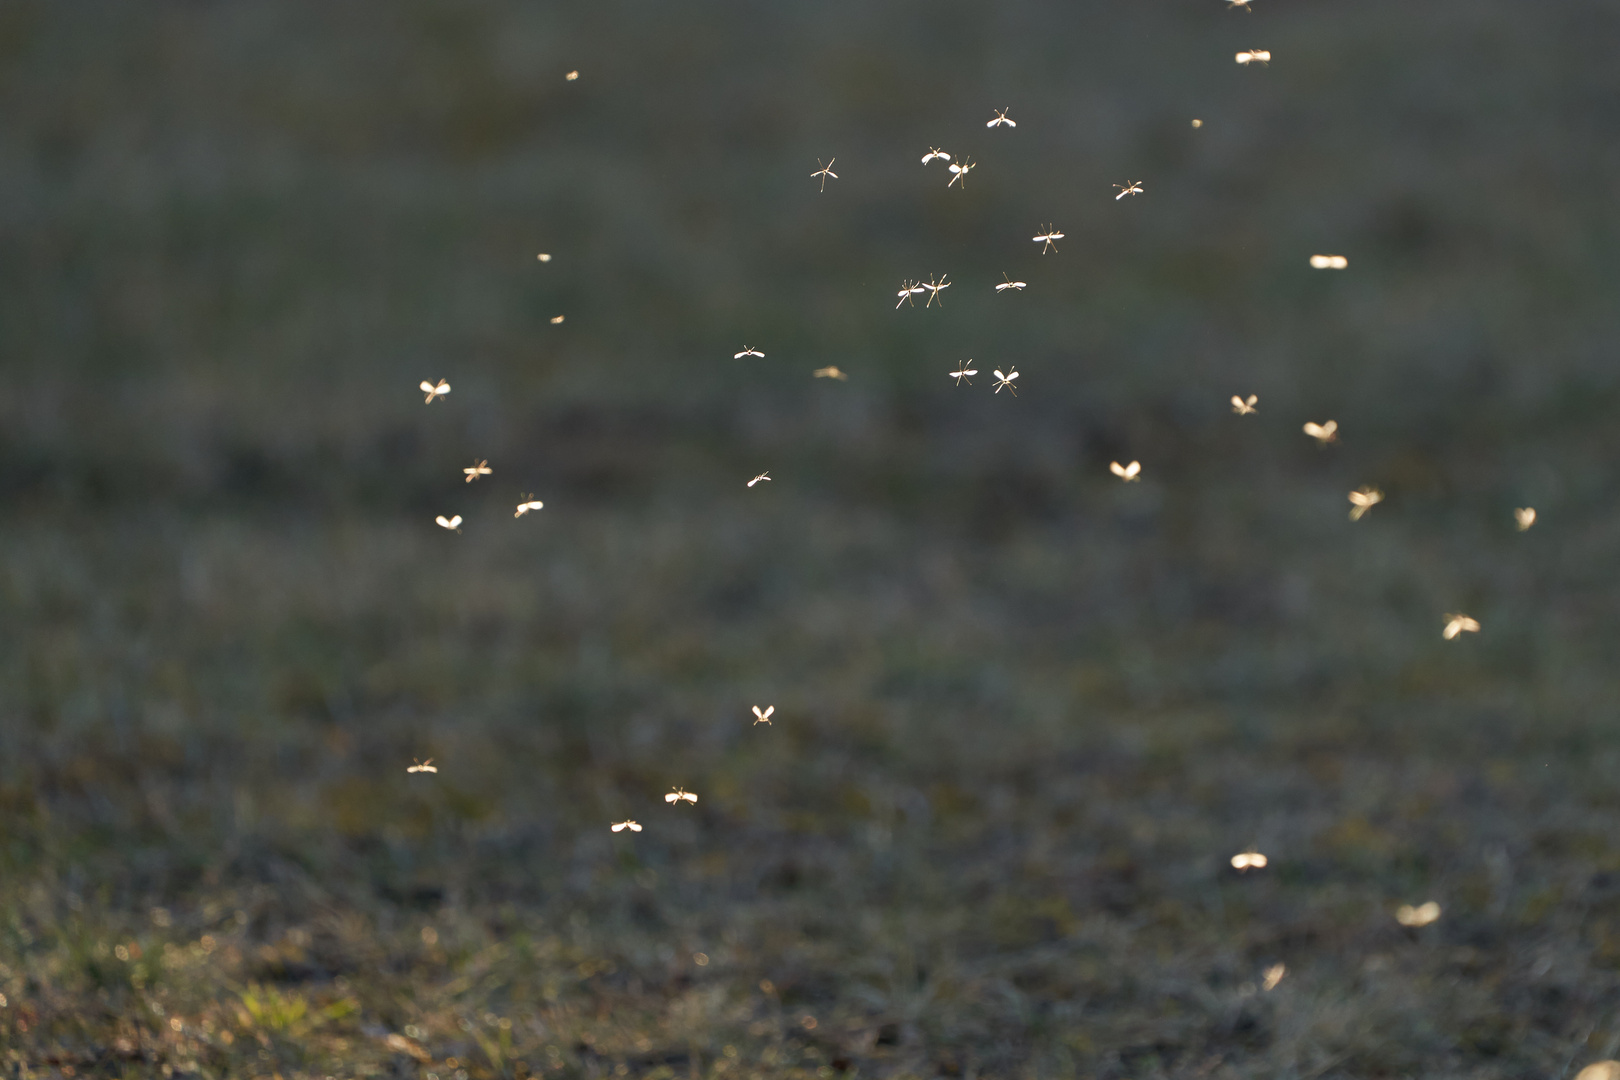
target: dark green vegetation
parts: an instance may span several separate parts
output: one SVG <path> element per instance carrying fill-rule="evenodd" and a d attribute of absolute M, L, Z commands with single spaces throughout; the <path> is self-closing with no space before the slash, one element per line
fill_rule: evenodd
<path fill-rule="evenodd" d="M 1606 2 L 1256 0 L 1253 15 L 1198 3 L 424 4 L 9 4 L 0 6 L 0 1041 L 5 1075 L 868 1076 L 1548 1077 L 1620 1045 L 1620 578 L 1618 15 Z M 901 277 L 952 277 L 943 310 L 892 310 Z M 962 193 L 917 159 L 933 143 L 980 162 Z M 1344 493 L 1366 483 L 1389 498 L 1353 525 Z M 1434 898 L 1443 918 L 1411 932 L 1393 909 Z M 1226 860 L 1252 843 L 1272 866 L 1240 878 Z M 1478 617 L 1483 633 L 1441 641 L 1447 611 Z M 990 368 L 1019 367 L 1021 396 L 990 394 Z M 1342 440 L 1318 449 L 1299 425 L 1333 417 Z M 1068 234 L 1054 256 L 1026 239 L 1049 220 Z M 1309 271 L 1312 252 L 1348 254 L 1346 273 Z M 416 382 L 445 377 L 454 393 L 425 407 Z M 1143 461 L 1141 484 L 1111 478 L 1110 459 Z M 957 389 L 945 373 L 970 356 L 984 375 Z M 468 487 L 458 470 L 484 456 L 496 473 Z M 661 803 L 676 783 L 702 795 L 695 809 Z M 1248 46 L 1274 52 L 1267 70 L 1232 63 Z M 1141 178 L 1145 195 L 1114 203 L 1110 184 Z M 1258 416 L 1231 415 L 1236 392 L 1260 394 Z M 516 521 L 510 509 L 530 490 L 547 508 Z M 817 155 L 842 176 L 817 195 Z M 1017 131 L 983 128 L 1006 105 Z M 1004 271 L 1031 288 L 993 295 Z"/>

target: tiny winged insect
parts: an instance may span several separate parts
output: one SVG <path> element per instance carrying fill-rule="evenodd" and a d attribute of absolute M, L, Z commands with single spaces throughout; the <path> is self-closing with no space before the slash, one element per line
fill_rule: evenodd
<path fill-rule="evenodd" d="M 1255 851 L 1251 850 L 1232 856 L 1230 861 L 1232 866 L 1241 872 L 1245 872 L 1250 869 L 1258 869 L 1265 868 L 1268 861 L 1265 855 Z"/>
<path fill-rule="evenodd" d="M 1047 253 L 1048 249 L 1057 250 L 1055 241 L 1064 238 L 1064 234 L 1052 225 L 1041 226 L 1045 231 L 1032 237 L 1033 242 L 1043 242 L 1042 254 Z"/>
<path fill-rule="evenodd" d="M 1322 424 L 1317 424 L 1313 422 L 1308 422 L 1304 424 L 1302 429 L 1304 433 L 1318 441 L 1321 446 L 1336 441 L 1338 427 L 1337 422 L 1331 419 Z"/>
<path fill-rule="evenodd" d="M 1515 508 L 1514 513 L 1517 529 L 1522 532 L 1528 530 L 1535 523 L 1537 514 L 1534 508 L 1527 507 L 1525 508 Z"/>
<path fill-rule="evenodd" d="M 1116 461 L 1110 463 L 1110 471 L 1127 483 L 1139 481 L 1141 469 L 1139 461 L 1133 460 L 1126 466 L 1122 466 Z"/>
<path fill-rule="evenodd" d="M 441 527 L 459 533 L 462 520 L 461 515 L 455 515 L 448 519 L 441 515 L 435 518 L 435 522 Z"/>
<path fill-rule="evenodd" d="M 1267 67 L 1271 58 L 1271 53 L 1266 50 L 1249 50 L 1235 53 L 1235 60 L 1239 65 L 1248 66 L 1253 62 Z"/>
<path fill-rule="evenodd" d="M 554 256 L 548 253 L 539 253 L 537 256 L 537 260 L 541 262 L 550 262 Z"/>
<path fill-rule="evenodd" d="M 1402 905 L 1397 908 L 1395 915 L 1397 921 L 1403 926 L 1414 928 L 1425 926 L 1434 922 L 1441 916 L 1441 907 L 1437 902 L 1429 901 L 1418 906 Z"/>
<path fill-rule="evenodd" d="M 972 385 L 970 376 L 977 374 L 977 369 L 971 369 L 966 366 L 973 361 L 970 359 L 960 364 L 958 369 L 949 375 L 955 379 L 958 386 L 965 380 Z"/>
<path fill-rule="evenodd" d="M 466 482 L 470 483 L 482 476 L 491 475 L 493 470 L 488 466 L 487 459 L 481 459 L 472 466 L 463 469 L 464 474 L 466 474 Z"/>
<path fill-rule="evenodd" d="M 837 174 L 832 171 L 832 166 L 836 159 L 832 159 L 823 167 L 819 158 L 817 158 L 818 164 L 818 170 L 811 174 L 812 178 L 821 177 L 821 191 L 824 192 L 827 178 L 838 179 Z"/>
<path fill-rule="evenodd" d="M 552 325 L 559 325 L 565 321 L 565 315 L 556 315 L 549 320 Z"/>
<path fill-rule="evenodd" d="M 995 113 L 995 118 L 986 123 L 986 127 L 991 128 L 1002 125 L 1015 128 L 1017 124 L 1006 116 L 1011 107 L 1000 110 L 993 110 Z"/>
<path fill-rule="evenodd" d="M 760 707 L 756 705 L 752 707 L 752 711 L 756 718 L 754 722 L 754 727 L 763 722 L 771 727 L 771 722 L 770 718 L 774 713 L 775 709 L 774 705 L 767 707 L 762 711 Z"/>
<path fill-rule="evenodd" d="M 747 356 L 759 358 L 764 358 L 765 354 L 752 346 L 745 346 L 744 350 L 738 352 L 734 354 L 734 359 L 740 359 Z"/>
<path fill-rule="evenodd" d="M 611 830 L 615 833 L 627 830 L 638 833 L 642 831 L 642 826 L 633 819 L 611 824 Z"/>
<path fill-rule="evenodd" d="M 579 71 L 576 70 L 572 70 L 565 75 L 565 81 L 577 81 L 579 77 Z"/>
<path fill-rule="evenodd" d="M 1454 639 L 1463 632 L 1478 633 L 1481 628 L 1478 621 L 1464 614 L 1456 613 L 1447 613 L 1445 617 L 1448 621 L 1443 631 L 1443 638 L 1448 641 Z"/>
<path fill-rule="evenodd" d="M 413 765 L 408 767 L 406 771 L 411 774 L 420 773 L 437 773 L 437 769 L 432 763 L 432 757 L 423 762 L 413 758 Z"/>
<path fill-rule="evenodd" d="M 426 395 L 425 402 L 431 404 L 438 398 L 448 394 L 451 390 L 450 385 L 442 378 L 436 385 L 424 380 L 418 386 Z"/>
<path fill-rule="evenodd" d="M 930 291 L 930 296 L 924 307 L 930 306 L 937 298 L 943 307 L 943 301 L 940 293 L 945 289 L 950 287 L 947 274 L 942 276 L 937 282 L 932 279 L 921 287 Z"/>
<path fill-rule="evenodd" d="M 686 791 L 679 787 L 677 787 L 669 793 L 664 796 L 666 803 L 677 804 L 684 801 L 690 804 L 694 804 L 699 800 L 697 795 Z"/>
<path fill-rule="evenodd" d="M 1119 184 L 1111 185 L 1119 189 L 1119 194 L 1115 195 L 1115 200 L 1119 201 L 1128 195 L 1138 195 L 1144 193 L 1142 186 L 1143 182 L 1139 180 L 1126 184 Z"/>
<path fill-rule="evenodd" d="M 1251 0 L 1228 0 L 1228 4 L 1227 11 L 1236 8 L 1241 8 L 1252 14 Z"/>
<path fill-rule="evenodd" d="M 1347 258 L 1341 255 L 1326 255 L 1318 254 L 1310 257 L 1310 265 L 1317 269 L 1347 269 Z"/>
<path fill-rule="evenodd" d="M 1014 381 L 1018 378 L 1020 373 L 1014 370 L 1007 374 L 1003 374 L 1000 370 L 994 370 L 993 375 L 997 381 L 994 393 L 999 394 L 1001 389 L 1006 388 L 1016 397 L 1017 391 Z"/>
<path fill-rule="evenodd" d="M 999 293 L 1009 289 L 1020 291 L 1027 287 L 1027 283 L 1020 281 L 1013 281 L 1004 273 L 1004 282 L 995 285 L 995 291 Z"/>
<path fill-rule="evenodd" d="M 542 501 L 538 500 L 531 492 L 517 506 L 514 514 L 514 518 L 525 516 L 529 512 L 542 509 L 544 505 Z"/>
<path fill-rule="evenodd" d="M 1348 493 L 1348 498 L 1352 505 L 1349 515 L 1350 521 L 1358 521 L 1375 505 L 1385 499 L 1382 491 L 1376 488 L 1364 487 Z"/>
<path fill-rule="evenodd" d="M 746 486 L 750 488 L 761 482 L 770 482 L 771 478 L 769 477 L 768 472 L 763 472 L 747 482 Z"/>
<path fill-rule="evenodd" d="M 1250 394 L 1246 399 L 1237 395 L 1232 396 L 1231 401 L 1234 413 L 1241 415 L 1255 414 L 1258 399 L 1256 395 Z"/>
<path fill-rule="evenodd" d="M 836 366 L 829 366 L 813 370 L 812 375 L 816 378 L 828 378 L 840 381 L 848 381 L 848 375 Z"/>
<path fill-rule="evenodd" d="M 936 147 L 930 147 L 929 152 L 922 157 L 921 162 L 924 165 L 929 164 L 932 160 L 937 159 L 948 161 L 951 159 L 951 155 Z"/>
<path fill-rule="evenodd" d="M 1262 985 L 1263 990 L 1268 992 L 1274 989 L 1286 975 L 1287 971 L 1285 964 L 1279 963 L 1266 968 Z"/>
<path fill-rule="evenodd" d="M 903 278 L 901 289 L 897 292 L 898 300 L 896 309 L 903 304 L 914 304 L 913 296 L 924 291 L 928 288 L 919 282 L 908 282 Z"/>
<path fill-rule="evenodd" d="M 1191 126 L 1196 129 L 1201 128 L 1204 123 L 1202 119 L 1195 118 L 1191 120 Z"/>
<path fill-rule="evenodd" d="M 960 181 L 962 182 L 962 190 L 965 190 L 965 177 L 976 165 L 971 163 L 970 159 L 965 158 L 960 162 L 952 163 L 949 168 L 954 175 L 947 185 L 949 187 Z"/>

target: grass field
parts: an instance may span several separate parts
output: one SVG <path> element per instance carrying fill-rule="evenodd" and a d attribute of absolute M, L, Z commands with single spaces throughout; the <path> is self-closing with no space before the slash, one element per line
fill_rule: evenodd
<path fill-rule="evenodd" d="M 1253 13 L 1197 4 L 596 4 L 154 5 L 16 3 L 0 8 L 0 976 L 0 1076 L 261 1077 L 1557 1077 L 1620 1051 L 1620 510 L 1620 222 L 1614 6 L 1255 0 Z M 950 274 L 944 306 L 893 309 L 900 280 Z M 979 163 L 961 192 L 917 158 L 932 144 Z M 1353 524 L 1345 492 L 1367 483 L 1388 498 Z M 1407 929 L 1395 909 L 1431 899 L 1442 917 Z M 1442 641 L 1446 612 L 1474 615 L 1483 630 Z M 1332 417 L 1341 439 L 1319 448 L 1299 427 Z M 1055 254 L 1026 239 L 1049 220 L 1066 233 Z M 1013 367 L 1020 395 L 993 394 L 989 370 Z M 443 377 L 454 392 L 427 406 L 413 387 Z M 1253 846 L 1269 867 L 1239 874 L 1228 860 Z M 1346 272 L 1309 270 L 1320 251 L 1347 254 Z M 1109 475 L 1113 460 L 1143 462 L 1139 484 Z M 1267 69 L 1232 64 L 1249 47 L 1273 51 Z M 982 374 L 958 388 L 946 373 L 971 357 Z M 1227 397 L 1254 392 L 1258 414 L 1233 416 Z M 693 808 L 662 803 L 675 784 L 701 795 Z M 486 457 L 495 474 L 467 485 L 460 469 Z M 825 194 L 808 173 L 836 155 Z"/>

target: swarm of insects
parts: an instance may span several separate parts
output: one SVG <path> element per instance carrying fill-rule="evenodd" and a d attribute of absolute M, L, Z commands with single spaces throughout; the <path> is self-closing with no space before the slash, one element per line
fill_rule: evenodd
<path fill-rule="evenodd" d="M 954 175 L 947 185 L 949 187 L 960 181 L 962 182 L 962 190 L 965 190 L 965 177 L 969 171 L 976 167 L 969 159 L 965 158 L 960 162 L 952 163 L 949 168 Z"/>
<path fill-rule="evenodd" d="M 986 123 L 986 128 L 991 128 L 1002 125 L 1015 128 L 1017 123 L 1011 120 L 1007 116 L 1008 109 L 994 110 L 995 116 L 992 120 Z"/>
<path fill-rule="evenodd" d="M 1252 850 L 1232 856 L 1230 861 L 1232 866 L 1241 872 L 1245 872 L 1250 869 L 1258 869 L 1265 868 L 1268 861 L 1265 855 Z"/>
<path fill-rule="evenodd" d="M 824 193 L 827 178 L 838 179 L 837 174 L 832 171 L 832 166 L 835 162 L 836 158 L 832 159 L 823 167 L 818 157 L 818 170 L 811 174 L 812 178 L 821 177 L 821 186 L 820 190 Z"/>
<path fill-rule="evenodd" d="M 1027 283 L 1020 281 L 1012 281 L 1004 272 L 1004 282 L 995 285 L 995 291 L 999 293 L 1009 289 L 1021 291 L 1026 287 Z"/>
<path fill-rule="evenodd" d="M 1352 505 L 1349 514 L 1350 521 L 1358 521 L 1375 505 L 1385 499 L 1382 491 L 1376 488 L 1365 486 L 1348 494 L 1348 498 Z"/>
<path fill-rule="evenodd" d="M 514 514 L 514 518 L 521 517 L 532 511 L 543 509 L 544 503 L 536 498 L 531 492 L 517 506 Z"/>
<path fill-rule="evenodd" d="M 1310 257 L 1310 265 L 1317 269 L 1345 269 L 1347 265 L 1347 258 L 1341 255 L 1324 255 L 1318 254 Z"/>
<path fill-rule="evenodd" d="M 1000 370 L 994 370 L 993 375 L 997 381 L 994 393 L 999 394 L 1001 389 L 1007 388 L 1015 398 L 1018 392 L 1013 382 L 1018 378 L 1020 373 L 1014 370 L 1004 375 Z"/>
<path fill-rule="evenodd" d="M 1279 963 L 1266 968 L 1262 985 L 1263 990 L 1268 992 L 1274 989 L 1286 975 L 1287 971 L 1285 964 Z"/>
<path fill-rule="evenodd" d="M 761 482 L 771 482 L 768 472 L 763 472 L 747 482 L 746 487 L 751 488 Z"/>
<path fill-rule="evenodd" d="M 1535 508 L 1527 507 L 1525 508 L 1515 508 L 1514 513 L 1517 529 L 1522 532 L 1527 530 L 1534 525 L 1537 516 Z"/>
<path fill-rule="evenodd" d="M 1048 249 L 1056 250 L 1055 241 L 1064 238 L 1064 234 L 1053 226 L 1049 224 L 1041 227 L 1044 231 L 1032 237 L 1033 242 L 1043 242 L 1042 254 L 1047 253 Z"/>
<path fill-rule="evenodd" d="M 929 152 L 923 156 L 921 160 L 922 164 L 926 165 L 935 159 L 950 161 L 951 155 L 936 147 L 930 147 Z"/>
<path fill-rule="evenodd" d="M 638 833 L 642 831 L 642 826 L 635 820 L 627 820 L 617 823 L 611 824 L 611 830 L 615 833 L 627 830 Z"/>
<path fill-rule="evenodd" d="M 765 354 L 752 346 L 746 346 L 743 350 L 734 354 L 734 359 L 740 359 L 746 356 L 760 358 L 764 358 Z"/>
<path fill-rule="evenodd" d="M 754 722 L 755 727 L 762 722 L 770 726 L 771 722 L 770 718 L 774 713 L 775 709 L 774 705 L 769 706 L 762 711 L 760 707 L 756 705 L 752 707 L 752 711 L 756 718 Z"/>
<path fill-rule="evenodd" d="M 965 379 L 969 385 L 972 385 L 970 376 L 977 374 L 977 369 L 971 369 L 966 366 L 974 361 L 970 359 L 961 363 L 958 369 L 950 374 L 956 381 L 959 387 Z"/>
<path fill-rule="evenodd" d="M 1237 64 L 1245 66 L 1254 63 L 1267 66 L 1272 55 L 1266 50 L 1249 50 L 1236 53 L 1235 57 Z"/>
<path fill-rule="evenodd" d="M 1128 195 L 1138 195 L 1144 193 L 1142 181 L 1136 181 L 1128 184 L 1118 184 L 1112 185 L 1120 191 L 1115 197 L 1116 202 Z"/>
<path fill-rule="evenodd" d="M 1337 422 L 1331 419 L 1322 424 L 1317 424 L 1313 422 L 1304 423 L 1302 430 L 1309 436 L 1317 440 L 1321 446 L 1336 441 L 1338 427 Z"/>
<path fill-rule="evenodd" d="M 829 366 L 813 370 L 812 375 L 816 378 L 828 378 L 840 381 L 848 381 L 848 375 L 836 366 Z"/>
<path fill-rule="evenodd" d="M 1466 632 L 1476 633 L 1480 631 L 1481 627 L 1478 621 L 1464 614 L 1456 613 L 1446 613 L 1447 622 L 1443 631 L 1443 638 L 1448 641 L 1454 639 L 1460 634 Z"/>
<path fill-rule="evenodd" d="M 678 804 L 683 801 L 693 805 L 699 800 L 697 795 L 686 791 L 679 787 L 677 787 L 669 793 L 665 795 L 665 803 Z"/>
<path fill-rule="evenodd" d="M 1247 415 L 1256 413 L 1257 395 L 1251 394 L 1246 398 L 1235 395 L 1230 399 L 1233 407 L 1233 412 L 1240 415 Z"/>
<path fill-rule="evenodd" d="M 442 378 L 436 385 L 424 380 L 418 386 L 426 395 L 425 402 L 431 404 L 438 398 L 448 394 L 451 390 L 450 385 Z"/>
<path fill-rule="evenodd" d="M 1436 901 L 1429 901 L 1418 906 L 1402 905 L 1397 908 L 1395 915 L 1397 921 L 1403 926 L 1415 928 L 1428 925 L 1436 921 L 1441 916 L 1441 907 Z"/>
<path fill-rule="evenodd" d="M 435 521 L 440 527 L 460 533 L 462 518 L 459 514 L 447 519 L 444 515 L 436 516 Z"/>
<path fill-rule="evenodd" d="M 488 466 L 487 459 L 482 459 L 475 462 L 473 466 L 462 469 L 466 476 L 466 482 L 470 483 L 482 476 L 491 475 L 493 470 Z"/>
<path fill-rule="evenodd" d="M 406 771 L 413 774 L 418 773 L 437 773 L 437 768 L 432 765 L 432 757 L 423 762 L 413 758 L 413 765 L 408 767 Z"/>

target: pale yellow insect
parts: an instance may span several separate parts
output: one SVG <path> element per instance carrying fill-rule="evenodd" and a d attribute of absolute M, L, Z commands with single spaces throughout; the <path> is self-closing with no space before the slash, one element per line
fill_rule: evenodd
<path fill-rule="evenodd" d="M 1323 445 L 1336 441 L 1338 427 L 1337 422 L 1331 419 L 1322 424 L 1317 424 L 1313 422 L 1304 423 L 1302 430 L 1309 436 L 1318 440 L 1319 444 Z"/>
<path fill-rule="evenodd" d="M 1241 872 L 1251 869 L 1265 868 L 1268 860 L 1265 855 L 1252 850 L 1232 856 L 1230 861 L 1232 866 Z"/>
<path fill-rule="evenodd" d="M 1402 905 L 1396 909 L 1395 917 L 1401 925 L 1414 928 L 1428 925 L 1436 921 L 1440 917 L 1442 909 L 1438 903 L 1431 900 L 1415 907 L 1411 905 Z"/>
<path fill-rule="evenodd" d="M 929 152 L 922 157 L 921 162 L 925 165 L 936 159 L 948 161 L 951 159 L 951 155 L 938 148 L 930 147 Z"/>
<path fill-rule="evenodd" d="M 470 483 L 482 476 L 491 475 L 493 470 L 488 466 L 487 459 L 481 459 L 472 466 L 463 469 L 464 474 L 466 474 L 466 482 Z"/>
<path fill-rule="evenodd" d="M 829 366 L 813 370 L 813 377 L 818 378 L 828 378 L 840 381 L 848 381 L 848 375 L 836 366 Z"/>
<path fill-rule="evenodd" d="M 837 158 L 832 159 L 823 167 L 818 157 L 818 170 L 812 173 L 812 178 L 821 177 L 821 191 L 824 192 L 827 178 L 838 179 L 837 173 L 832 172 L 832 166 L 835 162 Z"/>
<path fill-rule="evenodd" d="M 538 261 L 545 263 L 552 261 L 552 255 L 548 253 L 539 253 L 537 256 Z"/>
<path fill-rule="evenodd" d="M 637 822 L 633 820 L 626 820 L 611 825 L 611 830 L 616 833 L 626 829 L 638 833 L 642 831 L 642 826 Z"/>
<path fill-rule="evenodd" d="M 1132 460 L 1128 466 L 1122 466 L 1116 461 L 1110 463 L 1110 471 L 1126 482 L 1138 482 L 1141 469 L 1139 461 Z"/>
<path fill-rule="evenodd" d="M 1266 50 L 1250 50 L 1237 53 L 1235 57 L 1237 64 L 1246 66 L 1252 63 L 1257 63 L 1263 66 L 1268 66 L 1272 54 Z"/>
<path fill-rule="evenodd" d="M 1518 531 L 1525 531 L 1532 527 L 1536 520 L 1537 514 L 1535 508 L 1528 507 L 1524 508 L 1517 508 L 1513 511 Z"/>
<path fill-rule="evenodd" d="M 922 284 L 922 288 L 929 290 L 931 295 L 925 304 L 925 308 L 930 306 L 937 298 L 943 307 L 943 302 L 941 294 L 943 290 L 950 287 L 947 274 L 942 276 L 936 283 L 931 277 L 930 283 Z"/>
<path fill-rule="evenodd" d="M 437 768 L 432 765 L 432 757 L 423 762 L 413 758 L 413 765 L 406 768 L 408 773 L 437 773 Z"/>
<path fill-rule="evenodd" d="M 997 381 L 995 391 L 998 395 L 1001 389 L 1006 388 L 1016 397 L 1017 390 L 1013 383 L 1021 374 L 1015 370 L 1005 375 L 999 370 L 994 370 L 993 375 Z"/>
<path fill-rule="evenodd" d="M 1064 234 L 1053 226 L 1049 224 L 1042 227 L 1045 231 L 1032 237 L 1033 242 L 1043 242 L 1042 255 L 1046 253 L 1048 249 L 1056 250 L 1055 241 L 1064 238 Z"/>
<path fill-rule="evenodd" d="M 1119 184 L 1111 185 L 1119 189 L 1119 194 L 1115 196 L 1116 202 L 1128 195 L 1138 195 L 1144 193 L 1142 185 L 1143 181 L 1135 181 L 1128 184 Z"/>
<path fill-rule="evenodd" d="M 734 354 L 734 359 L 740 359 L 746 356 L 760 358 L 764 358 L 765 354 L 752 346 L 745 346 L 744 350 Z"/>
<path fill-rule="evenodd" d="M 965 157 L 961 162 L 951 164 L 949 168 L 954 175 L 947 185 L 949 187 L 960 181 L 962 182 L 962 190 L 965 190 L 965 175 L 977 166 Z"/>
<path fill-rule="evenodd" d="M 579 77 L 579 70 L 572 70 L 565 75 L 565 81 L 577 81 Z"/>
<path fill-rule="evenodd" d="M 1020 281 L 1013 281 L 1004 273 L 1004 282 L 999 284 L 995 285 L 995 291 L 999 293 L 1009 289 L 1020 291 L 1027 287 L 1027 283 Z"/>
<path fill-rule="evenodd" d="M 986 123 L 986 127 L 990 128 L 1002 125 L 1015 128 L 1017 126 L 1016 122 L 1012 121 L 1007 117 L 1007 113 L 1009 109 L 995 110 L 995 118 Z"/>
<path fill-rule="evenodd" d="M 1447 622 L 1443 632 L 1443 638 L 1448 641 L 1456 638 L 1460 633 L 1467 632 L 1476 633 L 1480 631 L 1481 627 L 1478 621 L 1466 615 L 1458 613 L 1446 613 Z"/>
<path fill-rule="evenodd" d="M 1274 989 L 1286 975 L 1287 971 L 1285 964 L 1279 963 L 1267 968 L 1264 974 L 1262 986 L 1264 991 L 1268 992 Z"/>
<path fill-rule="evenodd" d="M 463 519 L 460 515 L 455 515 L 449 519 L 441 515 L 435 518 L 436 523 L 443 528 L 459 533 L 461 524 Z"/>
<path fill-rule="evenodd" d="M 1385 499 L 1382 491 L 1376 488 L 1365 486 L 1357 490 L 1349 492 L 1347 498 L 1353 504 L 1348 516 L 1351 521 L 1358 521 L 1375 505 Z"/>
<path fill-rule="evenodd" d="M 1246 399 L 1237 395 L 1232 396 L 1230 400 L 1235 414 L 1246 415 L 1256 413 L 1257 395 L 1250 394 Z"/>
<path fill-rule="evenodd" d="M 768 472 L 763 472 L 747 482 L 746 486 L 750 488 L 761 482 L 770 482 L 771 478 L 769 477 Z"/>
<path fill-rule="evenodd" d="M 451 386 L 442 378 L 436 385 L 424 380 L 418 386 L 426 395 L 425 401 L 429 404 L 433 403 L 436 399 L 451 392 Z"/>
<path fill-rule="evenodd" d="M 775 709 L 774 705 L 768 707 L 762 711 L 758 705 L 752 706 L 752 711 L 756 718 L 754 722 L 755 726 L 762 722 L 770 726 L 771 722 L 770 718 L 774 713 Z"/>
<path fill-rule="evenodd" d="M 559 325 L 565 321 L 565 315 L 556 315 L 549 320 L 552 325 Z"/>
<path fill-rule="evenodd" d="M 1310 257 L 1310 265 L 1317 269 L 1344 269 L 1348 266 L 1347 258 L 1341 255 L 1326 255 L 1318 254 Z"/>
<path fill-rule="evenodd" d="M 699 800 L 697 795 L 686 791 L 679 787 L 677 787 L 665 796 L 666 803 L 677 804 L 683 800 L 693 805 Z"/>
<path fill-rule="evenodd" d="M 973 361 L 970 359 L 961 363 L 956 371 L 949 374 L 955 379 L 958 386 L 966 379 L 968 385 L 972 385 L 970 376 L 978 373 L 976 369 L 970 369 L 965 366 Z"/>
<path fill-rule="evenodd" d="M 514 514 L 514 518 L 521 517 L 532 511 L 542 509 L 544 505 L 542 501 L 539 500 L 531 493 L 524 497 L 525 501 L 519 503 Z"/>

